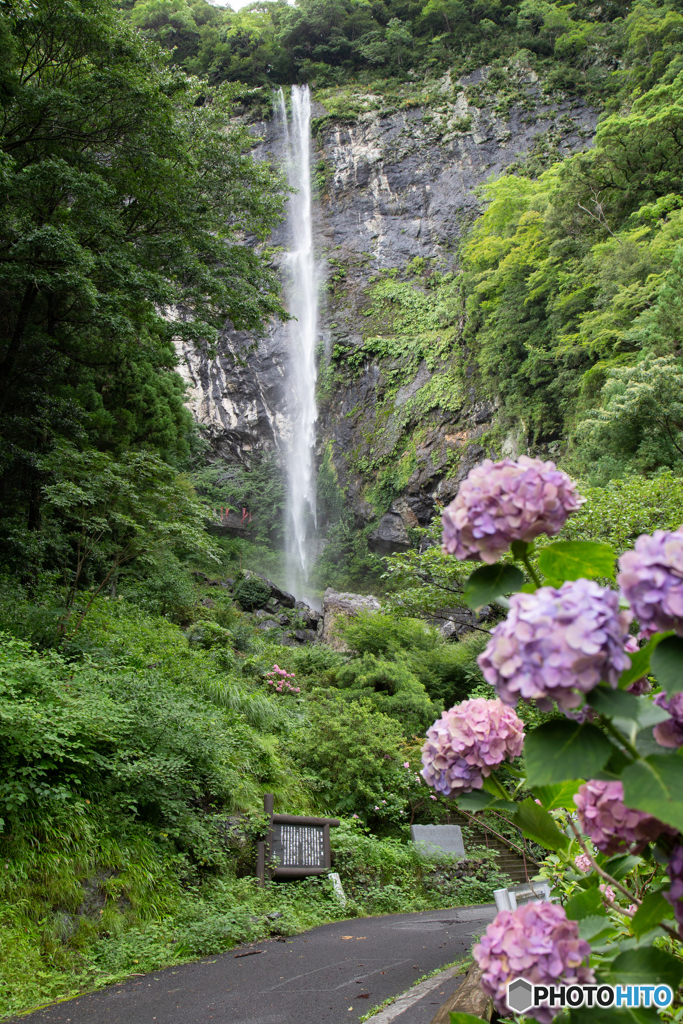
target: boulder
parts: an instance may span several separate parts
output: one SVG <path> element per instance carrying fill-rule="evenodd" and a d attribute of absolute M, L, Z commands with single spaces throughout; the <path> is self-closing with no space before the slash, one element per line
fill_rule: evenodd
<path fill-rule="evenodd" d="M 317 637 L 315 631 L 305 629 L 303 630 L 300 629 L 293 632 L 295 639 L 301 643 L 313 643 Z"/>
<path fill-rule="evenodd" d="M 303 601 L 296 601 L 295 608 L 299 615 L 305 622 L 306 628 L 312 630 L 316 630 L 321 617 L 321 613 L 312 608 Z"/>
<path fill-rule="evenodd" d="M 392 552 L 408 550 L 411 546 L 406 526 L 402 517 L 398 512 L 387 512 L 379 521 L 376 527 L 368 537 L 368 545 L 371 550 L 384 554 L 388 554 Z"/>
<path fill-rule="evenodd" d="M 348 650 L 341 638 L 335 635 L 334 625 L 336 620 L 341 616 L 356 616 L 360 611 L 377 612 L 381 610 L 380 602 L 372 595 L 367 596 L 350 593 L 341 593 L 329 588 L 325 591 L 323 602 L 323 621 L 322 642 L 336 650 L 343 651 Z"/>

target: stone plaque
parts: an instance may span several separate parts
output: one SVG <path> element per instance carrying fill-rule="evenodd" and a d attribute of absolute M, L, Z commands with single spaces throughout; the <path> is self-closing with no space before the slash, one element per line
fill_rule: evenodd
<path fill-rule="evenodd" d="M 413 825 L 411 829 L 411 836 L 414 842 L 418 844 L 422 852 L 429 854 L 447 853 L 465 856 L 461 827 L 457 825 Z"/>
<path fill-rule="evenodd" d="M 274 824 L 273 829 L 273 857 L 279 867 L 301 868 L 308 867 L 325 868 L 324 835 L 324 826 L 308 825 Z"/>

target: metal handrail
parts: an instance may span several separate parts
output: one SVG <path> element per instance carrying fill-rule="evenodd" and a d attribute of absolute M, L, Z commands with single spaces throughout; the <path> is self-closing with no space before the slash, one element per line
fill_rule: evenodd
<path fill-rule="evenodd" d="M 489 831 L 522 857 L 524 865 L 525 878 L 528 883 L 529 881 L 527 862 L 526 844 L 524 835 L 522 833 L 522 848 L 517 847 L 511 840 L 498 832 L 487 823 L 482 820 L 477 819 L 472 815 L 458 807 L 458 813 L 463 815 L 475 824 Z M 506 821 L 501 815 L 496 815 Z M 517 826 L 510 822 L 516 829 Z M 498 813 L 494 811 L 491 813 Z"/>

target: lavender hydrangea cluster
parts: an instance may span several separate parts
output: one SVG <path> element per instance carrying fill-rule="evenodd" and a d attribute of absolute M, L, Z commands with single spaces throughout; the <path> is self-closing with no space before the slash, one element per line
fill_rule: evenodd
<path fill-rule="evenodd" d="M 642 535 L 636 541 L 634 550 L 627 551 L 619 559 L 620 572 L 617 578 L 618 583 L 641 627 L 641 636 L 648 638 L 658 631 L 672 630 L 683 636 L 683 528 L 673 532 L 658 530 L 652 535 Z"/>
<path fill-rule="evenodd" d="M 506 998 L 508 983 L 521 976 L 536 985 L 589 984 L 594 982 L 594 973 L 584 962 L 590 954 L 589 943 L 579 938 L 578 922 L 567 919 L 563 906 L 546 902 L 533 902 L 517 908 L 514 912 L 505 910 L 498 913 L 473 951 L 474 958 L 483 970 L 482 986 L 492 996 L 497 1010 L 506 1017 L 509 1013 Z M 542 1024 L 549 1024 L 562 1008 L 545 1006 L 525 1011 Z"/>
<path fill-rule="evenodd" d="M 444 796 L 457 795 L 482 787 L 483 778 L 490 774 L 491 769 L 507 758 L 514 758 L 521 754 L 524 738 L 523 724 L 514 711 L 497 699 L 474 698 L 463 702 L 446 711 L 427 731 L 427 738 L 422 750 L 423 769 L 421 773 L 428 784 Z"/>
<path fill-rule="evenodd" d="M 553 536 L 561 530 L 569 514 L 579 508 L 585 499 L 578 495 L 575 483 L 553 463 L 521 456 L 517 462 L 507 459 L 495 462 L 488 459 L 470 471 L 454 499 L 443 513 L 443 550 L 461 559 L 479 559 L 491 565 L 516 540 L 529 541 L 543 533 Z"/>
<path fill-rule="evenodd" d="M 670 828 L 645 812 L 629 808 L 624 803 L 624 792 L 622 781 L 591 780 L 580 786 L 573 799 L 578 809 L 578 817 L 580 828 L 598 850 L 611 855 L 625 851 L 635 843 L 644 846 L 647 842 L 655 839 L 663 832 L 674 832 Z"/>
<path fill-rule="evenodd" d="M 542 587 L 533 594 L 518 593 L 511 596 L 508 617 L 495 626 L 485 651 L 477 658 L 485 679 L 495 687 L 499 697 L 506 703 L 513 704 L 519 699 L 545 701 L 551 698 L 563 709 L 573 709 L 581 703 L 583 696 L 603 681 L 615 687 L 621 672 L 630 667 L 630 660 L 624 648 L 630 619 L 630 613 L 619 609 L 619 598 L 617 593 L 586 579 L 565 582 L 560 588 Z"/>
<path fill-rule="evenodd" d="M 683 845 L 677 844 L 674 848 L 666 870 L 670 880 L 670 889 L 663 893 L 664 897 L 672 906 L 680 934 L 683 935 Z"/>
<path fill-rule="evenodd" d="M 683 746 L 683 692 L 678 692 L 669 697 L 664 693 L 660 693 L 654 698 L 654 702 L 668 712 L 671 718 L 656 725 L 653 731 L 655 739 L 661 746 L 675 748 Z"/>

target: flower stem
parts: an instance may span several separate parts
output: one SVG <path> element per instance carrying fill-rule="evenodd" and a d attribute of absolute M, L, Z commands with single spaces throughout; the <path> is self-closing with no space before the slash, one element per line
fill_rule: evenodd
<path fill-rule="evenodd" d="M 538 576 L 532 566 L 529 559 L 527 552 L 523 552 L 525 553 L 521 556 L 521 560 L 526 568 L 531 578 L 535 584 L 537 588 L 540 588 L 542 584 Z"/>
<path fill-rule="evenodd" d="M 600 722 L 607 732 L 609 732 L 630 755 L 635 760 L 642 760 L 641 756 L 636 749 L 611 722 L 611 720 L 603 715 L 599 715 Z"/>
<path fill-rule="evenodd" d="M 582 850 L 589 860 L 593 868 L 605 881 L 614 886 L 633 903 L 640 905 L 642 901 L 599 866 L 583 841 L 573 821 L 569 817 L 569 824 Z"/>

